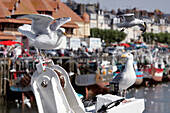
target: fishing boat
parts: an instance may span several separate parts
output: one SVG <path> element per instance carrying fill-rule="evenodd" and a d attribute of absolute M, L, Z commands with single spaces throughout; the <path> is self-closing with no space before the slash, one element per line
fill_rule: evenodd
<path fill-rule="evenodd" d="M 97 94 L 103 94 L 108 92 L 108 88 L 104 86 L 108 85 L 111 80 L 112 80 L 113 76 L 112 72 L 110 72 L 114 70 L 108 70 L 108 62 L 103 61 L 102 66 L 99 66 L 98 61 L 96 60 L 90 60 L 92 61 L 84 62 L 79 62 L 79 64 L 78 68 L 80 73 L 79 74 L 75 76 L 75 84 L 80 87 L 85 87 L 85 91 L 86 95 L 85 94 L 86 99 L 91 98 Z"/>
<path fill-rule="evenodd" d="M 144 73 L 144 77 L 147 78 L 151 79 L 157 82 L 161 82 L 163 77 L 163 70 L 164 69 L 155 67 L 151 64 L 149 65 L 144 66 L 143 73 Z"/>
<path fill-rule="evenodd" d="M 134 67 L 137 79 L 136 80 L 135 85 L 140 85 L 143 81 L 143 70 L 139 68 L 138 69 L 137 62 L 136 60 L 133 65 L 134 65 Z"/>

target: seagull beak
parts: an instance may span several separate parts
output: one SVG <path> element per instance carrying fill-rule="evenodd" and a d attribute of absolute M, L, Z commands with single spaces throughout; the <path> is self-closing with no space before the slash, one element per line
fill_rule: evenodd
<path fill-rule="evenodd" d="M 144 21 L 143 27 L 145 28 L 146 26 Z"/>
<path fill-rule="evenodd" d="M 121 57 L 126 57 L 126 55 L 122 55 Z"/>
<path fill-rule="evenodd" d="M 145 32 L 147 27 L 146 22 L 144 22 L 143 27 L 144 27 L 143 32 L 144 33 Z"/>
<path fill-rule="evenodd" d="M 64 32 L 63 34 L 66 36 L 67 34 Z"/>

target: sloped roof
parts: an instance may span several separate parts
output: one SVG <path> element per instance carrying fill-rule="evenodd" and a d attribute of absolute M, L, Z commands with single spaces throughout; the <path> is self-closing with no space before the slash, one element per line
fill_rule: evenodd
<path fill-rule="evenodd" d="M 0 17 L 5 17 L 9 15 L 11 15 L 11 14 L 8 10 L 4 5 L 1 0 L 0 1 Z"/>
<path fill-rule="evenodd" d="M 31 2 L 30 0 L 21 0 L 19 4 L 19 8 L 18 6 L 15 12 L 15 14 L 38 14 Z"/>
<path fill-rule="evenodd" d="M 1 1 L 2 1 L 5 6 L 10 10 L 12 10 L 14 6 L 14 4 L 18 1 L 16 0 L 0 0 Z"/>
<path fill-rule="evenodd" d="M 53 12 L 53 16 L 54 18 L 67 17 L 71 17 L 72 21 L 75 22 L 84 22 L 82 18 L 78 15 L 66 5 L 59 0 L 53 1 L 55 0 L 46 0 L 51 6 L 56 11 Z"/>
<path fill-rule="evenodd" d="M 54 10 L 48 2 L 45 1 L 47 0 L 30 0 L 37 11 L 54 11 Z"/>
<path fill-rule="evenodd" d="M 38 14 L 37 10 L 38 11 L 52 11 L 53 13 L 52 12 L 54 18 L 67 17 L 71 17 L 72 21 L 62 26 L 65 27 L 72 27 L 76 28 L 79 26 L 74 22 L 84 22 L 84 20 L 78 15 L 73 11 L 66 5 L 59 0 L 26 0 L 20 0 L 19 4 L 18 2 L 18 7 L 16 7 L 15 14 Z M 0 9 L 2 9 L 0 13 L 1 14 L 0 17 L 4 17 L 4 19 L 0 19 L 1 24 L 2 23 L 4 22 L 24 24 L 31 24 L 31 21 L 27 19 L 5 19 L 6 16 L 11 15 L 13 14 L 8 11 L 8 10 L 12 10 L 17 1 L 18 0 L 0 0 Z M 5 12 L 5 14 L 2 14 L 1 13 Z"/>

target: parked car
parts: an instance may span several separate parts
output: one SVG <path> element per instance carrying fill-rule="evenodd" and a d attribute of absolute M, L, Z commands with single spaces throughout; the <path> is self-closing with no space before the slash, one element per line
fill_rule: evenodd
<path fill-rule="evenodd" d="M 59 56 L 56 50 L 41 50 L 42 53 L 49 57 L 58 57 Z M 36 51 L 37 50 L 33 47 L 30 47 L 29 52 L 31 54 L 37 54 Z"/>
<path fill-rule="evenodd" d="M 72 56 L 71 51 L 70 51 L 66 49 L 64 49 L 64 56 Z M 61 56 L 61 49 L 58 49 L 56 50 L 58 55 Z"/>
<path fill-rule="evenodd" d="M 36 50 L 32 45 L 29 49 L 29 53 L 32 55 L 36 54 Z"/>
<path fill-rule="evenodd" d="M 113 55 L 113 54 L 115 50 L 115 48 L 113 47 L 107 47 L 104 51 L 104 52 L 110 54 L 108 55 Z"/>
<path fill-rule="evenodd" d="M 49 57 L 58 57 L 59 56 L 56 50 L 44 50 L 44 52 L 43 53 L 47 55 Z"/>
<path fill-rule="evenodd" d="M 0 51 L 0 57 L 3 57 L 4 53 L 3 55 L 3 51 Z"/>

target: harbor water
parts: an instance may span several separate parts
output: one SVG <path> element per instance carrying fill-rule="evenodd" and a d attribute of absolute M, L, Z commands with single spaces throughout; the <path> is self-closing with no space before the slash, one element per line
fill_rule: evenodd
<path fill-rule="evenodd" d="M 150 85 L 143 87 L 137 88 L 133 88 L 129 89 L 128 94 L 127 96 L 130 97 L 141 98 L 145 98 L 145 111 L 142 113 L 170 113 L 170 82 L 162 82 L 164 83 Z"/>
<path fill-rule="evenodd" d="M 170 82 L 162 82 L 164 83 L 149 85 L 144 87 L 134 88 L 129 89 L 127 93 L 127 97 L 129 98 L 133 97 L 138 98 L 145 98 L 145 111 L 142 113 L 170 113 Z M 38 113 L 37 106 L 36 108 L 36 103 L 33 103 L 31 107 L 30 109 L 27 105 L 26 105 L 16 101 L 15 102 L 11 101 L 9 101 L 5 102 L 0 99 L 0 113 Z"/>

